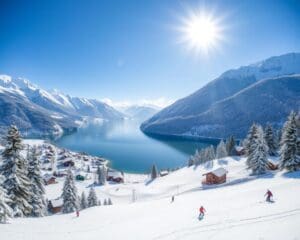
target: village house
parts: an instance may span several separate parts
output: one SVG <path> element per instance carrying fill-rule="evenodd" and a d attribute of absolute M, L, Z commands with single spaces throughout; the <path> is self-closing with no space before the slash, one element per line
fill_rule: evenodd
<path fill-rule="evenodd" d="M 245 155 L 246 153 L 245 148 L 241 146 L 235 146 L 235 151 L 236 155 L 241 156 Z"/>
<path fill-rule="evenodd" d="M 122 173 L 117 171 L 108 171 L 107 176 L 107 181 L 111 181 L 119 183 L 124 182 L 124 177 Z"/>
<path fill-rule="evenodd" d="M 56 179 L 55 176 L 51 175 L 53 174 L 46 174 L 48 173 L 44 174 L 43 178 L 45 185 L 55 184 L 56 183 Z"/>
<path fill-rule="evenodd" d="M 61 212 L 63 204 L 63 199 L 61 198 L 57 198 L 59 199 L 54 199 L 49 201 L 48 204 L 48 211 L 54 214 Z"/>
<path fill-rule="evenodd" d="M 163 177 L 169 174 L 170 173 L 166 170 L 164 171 L 160 171 L 160 176 Z"/>
<path fill-rule="evenodd" d="M 71 159 L 67 159 L 63 161 L 63 166 L 66 167 L 73 167 L 75 164 L 73 160 Z"/>
<path fill-rule="evenodd" d="M 208 172 L 202 175 L 206 177 L 205 178 L 202 182 L 202 184 L 208 184 L 206 185 L 216 184 L 220 184 L 226 182 L 226 180 L 227 170 L 221 167 L 209 172 Z"/>

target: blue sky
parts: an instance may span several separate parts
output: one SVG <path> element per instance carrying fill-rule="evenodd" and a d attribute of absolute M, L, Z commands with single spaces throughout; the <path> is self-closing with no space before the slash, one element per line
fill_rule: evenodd
<path fill-rule="evenodd" d="M 11 0 L 0 0 L 0 73 L 20 77 L 24 77 L 47 89 L 55 88 L 72 95 L 102 99 L 109 98 L 115 101 L 139 101 L 143 99 L 153 100 L 163 98 L 167 100 L 174 100 L 190 94 L 226 70 L 248 64 L 275 55 L 300 51 L 300 1 L 274 1 L 231 1 L 227 0 L 213 1 L 141 0 L 100 1 L 36 0 L 19 1 Z M 218 49 L 202 55 L 196 55 L 177 42 L 181 34 L 175 29 L 182 24 L 181 19 L 188 15 L 187 9 L 193 10 L 202 9 L 213 14 L 225 28 L 223 34 L 226 41 L 220 42 Z"/>

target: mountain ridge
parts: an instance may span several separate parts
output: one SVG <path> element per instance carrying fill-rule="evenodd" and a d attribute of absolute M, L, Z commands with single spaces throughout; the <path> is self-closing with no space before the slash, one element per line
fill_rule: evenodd
<path fill-rule="evenodd" d="M 11 124 L 16 124 L 23 133 L 42 135 L 62 135 L 60 134 L 71 132 L 77 129 L 85 118 L 100 118 L 104 120 L 119 120 L 124 118 L 125 115 L 105 103 L 95 99 L 90 99 L 70 96 L 57 91 L 53 92 L 47 91 L 43 89 L 23 78 L 13 78 L 8 75 L 0 75 L 0 104 L 3 108 L 0 112 L 1 119 L 0 124 L 0 132 L 2 132 Z M 15 119 L 10 121 L 9 119 Z"/>
<path fill-rule="evenodd" d="M 143 123 L 141 126 L 142 131 L 149 134 L 172 135 L 184 135 L 194 127 L 195 122 L 189 122 L 187 120 L 183 126 L 183 119 L 192 118 L 197 118 L 197 116 L 206 112 L 216 103 L 231 97 L 243 90 L 265 79 L 300 73 L 300 53 L 290 53 L 284 55 L 273 57 L 248 66 L 243 66 L 237 69 L 228 70 L 212 81 L 192 94 L 175 102 L 175 103 L 164 109 Z M 218 138 L 223 137 L 227 137 L 230 133 L 226 134 L 214 134 L 213 136 L 209 134 L 200 137 L 213 137 Z M 237 135 L 241 136 L 245 135 L 244 129 L 242 132 Z M 212 130 L 214 125 L 209 124 Z M 180 124 L 176 124 L 175 121 L 180 122 Z"/>

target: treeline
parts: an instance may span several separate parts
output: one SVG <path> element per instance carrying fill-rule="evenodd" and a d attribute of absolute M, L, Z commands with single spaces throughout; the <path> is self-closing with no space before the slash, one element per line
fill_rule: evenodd
<path fill-rule="evenodd" d="M 269 166 L 268 156 L 279 156 L 279 162 L 278 166 L 281 170 L 285 169 L 289 171 L 300 170 L 300 116 L 293 112 L 291 112 L 282 129 L 275 131 L 269 123 L 264 130 L 261 125 L 254 123 L 250 128 L 246 139 L 239 142 L 239 146 L 242 151 L 238 153 L 247 157 L 246 163 L 248 168 L 252 171 L 252 174 L 260 174 L 265 173 Z M 236 147 L 236 142 L 233 135 L 226 140 L 226 144 L 222 139 L 216 148 L 212 146 L 200 150 L 196 150 L 195 154 L 188 159 L 188 166 L 198 165 L 206 163 L 209 168 L 213 166 L 213 160 L 227 157 L 228 156 L 233 156 L 238 154 Z"/>
<path fill-rule="evenodd" d="M 86 197 L 85 192 L 82 192 L 81 196 L 78 195 L 78 191 L 77 189 L 72 171 L 69 169 L 64 183 L 62 195 L 63 202 L 62 211 L 64 213 L 69 213 L 85 209 L 91 207 L 105 205 L 111 205 L 113 204 L 111 199 L 110 198 L 106 199 L 103 200 L 103 203 L 99 200 L 93 187 L 92 186 L 89 190 L 88 197 Z M 103 180 L 103 176 L 106 171 L 106 169 L 103 165 L 102 167 L 98 167 L 97 174 L 98 172 L 98 181 L 99 185 L 104 185 L 106 182 L 106 177 L 104 182 Z"/>

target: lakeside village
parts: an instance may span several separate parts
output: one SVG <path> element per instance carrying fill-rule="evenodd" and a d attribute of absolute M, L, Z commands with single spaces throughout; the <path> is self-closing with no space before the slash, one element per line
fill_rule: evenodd
<path fill-rule="evenodd" d="M 79 153 L 60 148 L 41 140 L 23 140 L 16 126 L 11 126 L 4 138 L 4 144 L 1 148 L 0 169 L 0 222 L 6 222 L 10 218 L 31 216 L 38 217 L 54 214 L 77 212 L 86 208 L 96 206 L 112 205 L 114 201 L 113 196 L 119 196 L 117 203 L 132 202 L 137 201 L 137 194 L 134 185 L 151 186 L 155 179 L 173 175 L 172 171 L 163 170 L 159 171 L 154 164 L 149 174 L 130 174 L 118 171 L 110 168 L 106 159 L 89 155 L 85 153 Z M 254 123 L 251 127 L 247 137 L 237 146 L 233 136 L 225 141 L 221 140 L 216 148 L 212 146 L 200 150 L 196 150 L 195 154 L 188 159 L 186 168 L 196 168 L 200 166 L 205 169 L 193 184 L 204 187 L 219 184 L 227 184 L 229 171 L 226 167 L 229 155 L 232 159 L 244 159 L 243 168 L 247 170 L 248 177 L 255 177 L 273 171 L 295 171 L 300 169 L 300 117 L 292 111 L 281 131 L 275 131 L 270 124 L 263 127 Z M 174 193 L 170 192 L 168 196 L 174 197 Z M 100 188 L 106 187 L 105 191 Z"/>

